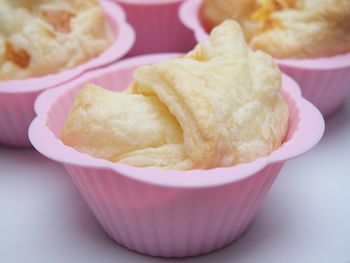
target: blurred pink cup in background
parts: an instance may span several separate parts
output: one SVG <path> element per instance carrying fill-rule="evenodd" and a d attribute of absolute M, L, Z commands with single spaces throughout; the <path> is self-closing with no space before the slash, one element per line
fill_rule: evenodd
<path fill-rule="evenodd" d="M 290 76 L 298 82 L 302 91 L 303 96 L 317 107 L 324 116 L 328 116 L 338 109 L 342 104 L 350 93 L 350 52 L 336 56 L 312 59 L 275 59 L 282 71 Z M 197 41 L 200 41 L 208 37 L 208 33 L 202 23 L 200 15 L 200 11 L 202 0 L 188 0 L 181 5 L 179 12 L 180 19 L 184 25 L 192 31 Z"/>
<path fill-rule="evenodd" d="M 24 147 L 31 146 L 27 135 L 29 126 L 35 116 L 34 109 L 34 102 L 36 98 L 42 91 L 70 81 L 85 72 L 114 62 L 123 57 L 131 48 L 134 42 L 135 34 L 130 25 L 126 23 L 124 11 L 117 5 L 106 1 L 101 3 L 105 11 L 107 21 L 111 29 L 115 36 L 115 39 L 111 46 L 98 56 L 90 60 L 71 69 L 56 73 L 38 77 L 20 80 L 12 80 L 0 81 L 0 144 L 11 146 Z"/>
<path fill-rule="evenodd" d="M 123 7 L 127 15 L 128 22 L 132 25 L 136 32 L 136 41 L 134 46 L 127 56 L 133 56 L 143 54 L 167 52 L 186 52 L 193 48 L 196 42 L 191 31 L 180 22 L 178 15 L 178 11 L 180 4 L 185 0 L 110 0 L 117 3 Z"/>

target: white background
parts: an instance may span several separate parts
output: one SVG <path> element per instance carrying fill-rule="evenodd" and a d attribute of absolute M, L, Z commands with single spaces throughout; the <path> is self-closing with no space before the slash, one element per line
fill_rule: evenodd
<path fill-rule="evenodd" d="M 323 139 L 314 149 L 300 157 L 290 161 L 285 165 L 264 202 L 256 219 L 243 237 L 229 246 L 217 252 L 205 256 L 181 260 L 186 263 L 226 262 L 245 263 L 293 263 L 297 262 L 314 263 L 350 263 L 350 99 L 346 105 L 326 121 L 326 131 Z M 33 150 L 13 149 L 0 146 L 0 263 L 53 263 L 72 262 L 76 263 L 155 262 L 176 262 L 180 260 L 169 260 L 144 256 L 130 251 L 116 244 L 102 231 L 62 166 L 43 157 Z"/>

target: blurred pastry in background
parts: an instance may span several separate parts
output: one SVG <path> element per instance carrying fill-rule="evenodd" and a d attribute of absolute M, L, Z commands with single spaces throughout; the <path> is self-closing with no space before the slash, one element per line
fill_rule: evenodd
<path fill-rule="evenodd" d="M 229 18 L 238 21 L 243 29 L 247 41 L 252 49 L 259 49 L 267 52 L 276 58 L 311 58 L 326 57 L 350 52 L 350 0 L 248 0 L 244 1 L 238 0 L 204 0 L 200 11 L 201 19 L 205 28 L 209 31 L 216 25 Z"/>
<path fill-rule="evenodd" d="M 19 79 L 41 76 L 66 70 L 76 66 L 98 55 L 103 51 L 110 46 L 113 40 L 113 34 L 109 29 L 104 17 L 104 13 L 102 8 L 97 0 L 0 0 L 0 80 Z"/>

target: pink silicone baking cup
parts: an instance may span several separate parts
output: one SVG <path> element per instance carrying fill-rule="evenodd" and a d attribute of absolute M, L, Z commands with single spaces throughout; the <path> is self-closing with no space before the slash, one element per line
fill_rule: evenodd
<path fill-rule="evenodd" d="M 112 3 L 106 2 L 101 2 L 105 11 L 107 21 L 115 36 L 115 40 L 111 46 L 97 57 L 92 59 L 87 62 L 76 67 L 56 74 L 52 74 L 40 77 L 21 80 L 16 80 L 0 81 L 0 144 L 15 146 L 31 146 L 27 134 L 29 126 L 35 116 L 34 109 L 34 102 L 37 96 L 44 90 L 53 87 L 71 80 L 80 75 L 86 71 L 103 66 L 118 60 L 126 54 L 131 48 L 135 40 L 135 34 L 132 28 L 126 21 L 126 16 L 120 7 Z"/>
<path fill-rule="evenodd" d="M 324 116 L 328 116 L 340 107 L 350 93 L 350 53 L 341 55 L 314 59 L 275 59 L 281 70 L 296 80 L 300 86 L 304 97 L 314 104 L 321 112 Z M 179 17 L 183 24 L 188 28 L 192 30 L 197 41 L 200 41 L 207 38 L 208 34 L 202 24 L 200 17 L 200 11 L 202 0 L 188 0 L 181 5 L 179 11 Z"/>
<path fill-rule="evenodd" d="M 180 22 L 178 15 L 178 9 L 180 5 L 184 0 L 112 0 L 121 5 L 126 12 L 128 21 L 132 25 L 136 32 L 136 42 L 133 48 L 128 54 L 128 56 L 133 56 L 143 54 L 167 52 L 185 52 L 193 48 L 196 42 L 191 31 Z"/>
<path fill-rule="evenodd" d="M 94 83 L 112 90 L 122 90 L 130 83 L 133 70 L 138 66 L 153 63 L 174 56 L 174 54 L 159 54 L 132 58 L 117 63 L 109 67 L 85 74 L 71 83 L 47 91 L 40 95 L 35 104 L 37 116 L 30 126 L 29 137 L 35 148 L 44 155 L 64 165 L 89 206 L 105 231 L 118 243 L 137 252 L 154 256 L 171 257 L 180 257 L 193 256 L 210 252 L 225 246 L 242 235 L 252 221 L 264 198 L 285 161 L 301 154 L 312 148 L 321 139 L 324 129 L 324 122 L 321 114 L 313 105 L 301 97 L 300 89 L 291 78 L 284 76 L 282 94 L 288 103 L 290 112 L 289 125 L 285 141 L 281 147 L 270 155 L 252 162 L 228 168 L 219 168 L 208 170 L 194 170 L 186 171 L 164 170 L 152 168 L 138 168 L 111 162 L 85 154 L 63 144 L 59 138 L 61 130 L 75 95 L 85 83 Z"/>

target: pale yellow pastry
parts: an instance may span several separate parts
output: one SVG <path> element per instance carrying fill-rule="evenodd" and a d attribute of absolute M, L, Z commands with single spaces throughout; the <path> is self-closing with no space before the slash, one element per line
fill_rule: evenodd
<path fill-rule="evenodd" d="M 128 163 L 134 163 L 135 158 L 139 159 L 135 165 L 140 166 L 151 166 L 185 168 L 189 168 L 190 164 L 186 161 L 182 146 L 183 140 L 182 131 L 174 116 L 170 114 L 167 107 L 155 96 L 145 96 L 138 94 L 131 94 L 109 91 L 93 85 L 88 85 L 77 94 L 69 115 L 61 134 L 62 139 L 65 144 L 72 146 L 81 152 L 85 152 L 97 157 L 104 158 L 116 162 L 122 160 Z"/>
<path fill-rule="evenodd" d="M 204 25 L 209 30 L 214 26 L 229 18 L 237 20 L 243 28 L 247 41 L 252 49 L 259 49 L 267 52 L 277 58 L 310 58 L 325 57 L 350 52 L 350 0 L 248 0 L 244 1 L 236 0 L 203 0 L 201 11 L 201 17 Z"/>
<path fill-rule="evenodd" d="M 17 79 L 40 76 L 65 70 L 80 64 L 96 56 L 106 49 L 113 42 L 113 36 L 106 23 L 103 11 L 98 0 L 0 0 L 0 80 Z"/>
<path fill-rule="evenodd" d="M 125 92 L 112 92 L 88 84 L 77 96 L 62 131 L 62 139 L 64 143 L 81 151 L 97 157 L 141 167 L 149 166 L 176 169 L 204 169 L 223 166 L 231 166 L 239 163 L 252 161 L 259 157 L 268 155 L 280 146 L 284 138 L 288 120 L 288 107 L 280 95 L 281 81 L 281 73 L 269 55 L 260 51 L 254 52 L 247 47 L 241 30 L 238 24 L 232 21 L 227 21 L 213 30 L 209 39 L 199 44 L 186 55 L 136 69 L 134 73 L 134 81 Z"/>

